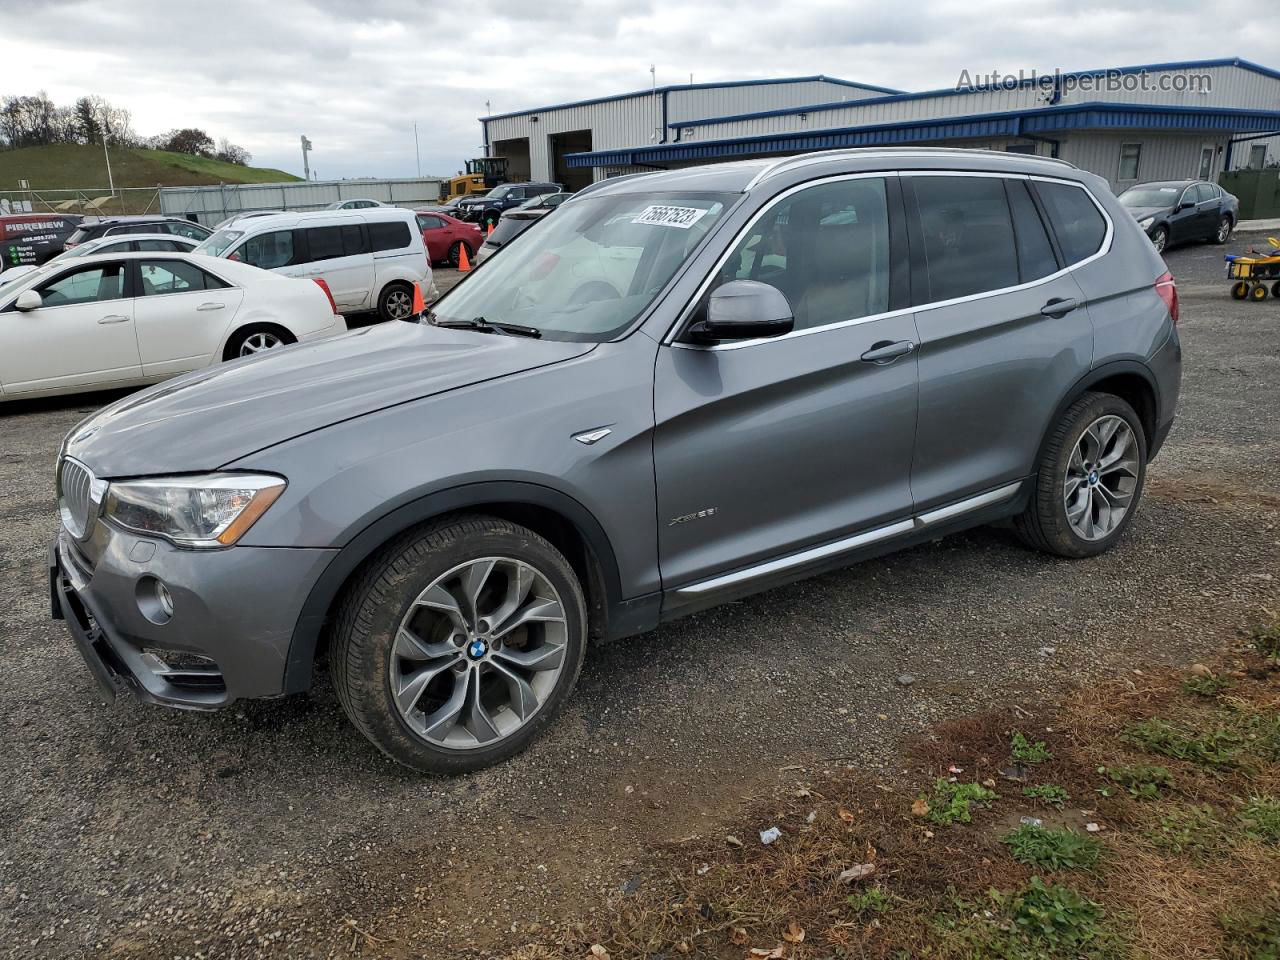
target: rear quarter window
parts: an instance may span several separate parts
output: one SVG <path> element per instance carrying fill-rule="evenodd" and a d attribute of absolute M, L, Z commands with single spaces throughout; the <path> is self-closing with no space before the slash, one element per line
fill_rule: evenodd
<path fill-rule="evenodd" d="M 407 223 L 403 221 L 393 222 L 369 222 L 368 227 L 369 242 L 372 252 L 402 249 L 411 245 L 411 232 Z"/>
<path fill-rule="evenodd" d="M 1100 250 L 1106 236 L 1107 224 L 1097 206 L 1082 187 L 1069 184 L 1036 181 L 1035 188 L 1045 208 L 1066 264 L 1071 265 L 1092 256 Z"/>

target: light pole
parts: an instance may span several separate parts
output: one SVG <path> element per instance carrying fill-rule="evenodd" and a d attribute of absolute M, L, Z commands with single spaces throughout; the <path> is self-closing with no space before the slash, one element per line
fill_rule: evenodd
<path fill-rule="evenodd" d="M 417 169 L 417 175 L 420 179 L 422 175 L 421 169 L 420 150 L 418 135 L 418 126 L 417 121 L 414 121 L 413 127 L 414 129 L 415 153 Z"/>
<path fill-rule="evenodd" d="M 104 132 L 103 138 L 104 156 L 106 162 L 106 166 L 108 177 L 110 194 L 114 198 L 114 185 L 107 146 L 107 138 Z"/>
<path fill-rule="evenodd" d="M 312 148 L 312 142 L 303 134 L 300 138 L 302 154 L 304 163 L 304 180 L 310 181 L 311 177 L 308 156 L 309 152 Z"/>

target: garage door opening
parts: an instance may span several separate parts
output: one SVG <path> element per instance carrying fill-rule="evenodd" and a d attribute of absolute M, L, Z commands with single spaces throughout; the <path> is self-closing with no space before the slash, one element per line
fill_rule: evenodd
<path fill-rule="evenodd" d="M 528 182 L 531 178 L 530 173 L 531 169 L 529 141 L 527 137 L 493 141 L 490 155 L 506 158 L 508 162 L 507 180 L 515 182 Z"/>
<path fill-rule="evenodd" d="M 582 189 L 592 183 L 592 171 L 590 167 L 580 168 L 571 168 L 567 166 L 564 159 L 567 154 L 592 151 L 592 139 L 590 130 L 578 130 L 550 135 L 548 139 L 549 153 L 552 160 L 553 180 L 564 185 L 564 190 L 572 192 Z"/>

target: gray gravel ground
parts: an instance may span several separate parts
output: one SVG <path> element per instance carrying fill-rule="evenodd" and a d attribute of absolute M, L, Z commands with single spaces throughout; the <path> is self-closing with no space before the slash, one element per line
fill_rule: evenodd
<path fill-rule="evenodd" d="M 381 758 L 345 721 L 326 684 L 309 697 L 241 705 L 217 715 L 186 715 L 123 701 L 106 705 L 60 624 L 48 620 L 44 558 L 54 524 L 51 470 L 59 438 L 103 396 L 0 407 L 0 715 L 7 747 L 0 758 L 0 955 L 19 957 L 455 956 L 513 946 L 568 918 L 586 918 L 638 872 L 646 843 L 718 830 L 744 799 L 836 763 L 892 767 L 900 738 L 937 720 L 996 702 L 1034 703 L 1076 681 L 1195 659 L 1280 600 L 1280 305 L 1229 301 L 1216 247 L 1190 247 L 1167 257 L 1181 284 L 1186 368 L 1181 416 L 1166 450 L 1153 466 L 1144 506 L 1122 546 L 1095 561 L 1063 562 L 1028 552 L 999 530 L 976 531 L 739 602 L 593 652 L 565 714 L 531 751 L 496 769 L 450 780 L 417 777 Z"/>

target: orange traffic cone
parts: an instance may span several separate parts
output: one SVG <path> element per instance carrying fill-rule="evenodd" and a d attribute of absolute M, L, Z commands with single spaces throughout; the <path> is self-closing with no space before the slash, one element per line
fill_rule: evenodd
<path fill-rule="evenodd" d="M 487 230 L 486 237 L 491 236 L 494 230 L 494 225 L 492 222 L 488 224 Z"/>
<path fill-rule="evenodd" d="M 414 287 L 414 294 L 412 306 L 412 315 L 419 316 L 426 311 L 422 289 L 420 283 L 415 282 Z"/>
<path fill-rule="evenodd" d="M 458 264 L 457 269 L 459 273 L 471 272 L 472 267 L 469 261 L 467 245 L 463 244 L 459 244 Z"/>

